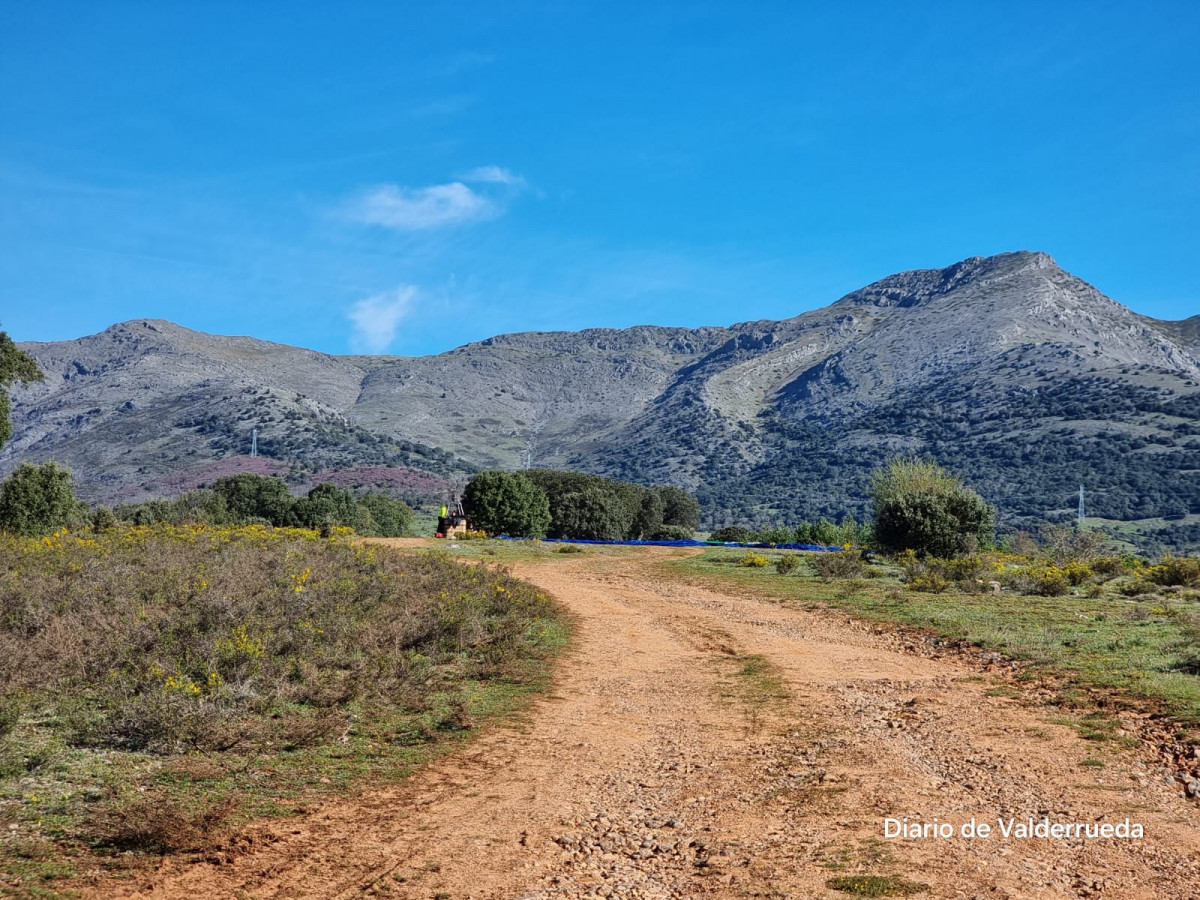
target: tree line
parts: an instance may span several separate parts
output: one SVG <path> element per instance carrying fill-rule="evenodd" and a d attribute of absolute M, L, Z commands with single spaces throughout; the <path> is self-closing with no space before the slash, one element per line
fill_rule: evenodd
<path fill-rule="evenodd" d="M 479 473 L 467 485 L 463 495 L 464 509 L 472 527 L 496 535 L 533 538 L 545 537 L 584 540 L 673 540 L 691 538 L 699 525 L 700 505 L 688 491 L 669 485 L 649 487 L 594 475 L 558 470 L 531 469 L 515 473 L 496 470 Z"/>
<path fill-rule="evenodd" d="M 91 509 L 76 497 L 70 471 L 54 462 L 38 465 L 25 463 L 0 485 L 0 531 L 29 536 L 46 534 L 61 528 L 92 527 L 101 532 L 122 523 L 133 525 L 175 524 L 234 525 L 258 524 L 315 529 L 326 532 L 334 528 L 351 528 L 362 536 L 401 537 L 411 532 L 414 512 L 405 504 L 386 495 L 370 493 L 359 496 L 330 483 L 319 484 L 302 497 L 295 497 L 282 479 L 248 472 L 219 479 L 210 487 L 187 491 L 172 499 L 151 499 L 143 502 Z"/>

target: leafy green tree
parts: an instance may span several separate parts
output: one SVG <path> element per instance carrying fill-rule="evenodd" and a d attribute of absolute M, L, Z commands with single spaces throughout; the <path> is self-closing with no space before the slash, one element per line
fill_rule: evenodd
<path fill-rule="evenodd" d="M 477 474 L 467 485 L 463 495 L 463 506 L 472 527 L 492 534 L 516 537 L 544 537 L 551 522 L 550 506 L 546 491 L 521 474 L 493 470 Z"/>
<path fill-rule="evenodd" d="M 753 532 L 746 527 L 734 525 L 729 525 L 712 532 L 709 539 L 713 541 L 735 543 L 744 543 L 751 542 L 754 536 Z"/>
<path fill-rule="evenodd" d="M 792 529 L 782 526 L 775 526 L 761 529 L 754 534 L 753 541 L 770 544 L 781 544 L 790 543 L 794 540 L 795 534 Z"/>
<path fill-rule="evenodd" d="M 0 530 L 28 536 L 44 535 L 69 525 L 82 523 L 87 510 L 76 498 L 69 470 L 52 462 L 43 465 L 23 464 L 0 486 Z"/>
<path fill-rule="evenodd" d="M 875 472 L 872 478 L 871 493 L 873 501 L 875 539 L 882 549 L 894 552 L 910 549 L 925 555 L 951 557 L 963 553 L 972 545 L 990 545 L 994 535 L 995 511 L 984 499 L 935 462 L 915 459 L 896 459 Z"/>
<path fill-rule="evenodd" d="M 326 481 L 310 490 L 306 498 L 294 502 L 291 508 L 290 515 L 292 523 L 304 528 L 319 528 L 322 524 L 355 527 L 358 519 L 358 505 L 353 494 Z"/>
<path fill-rule="evenodd" d="M 404 503 L 381 494 L 367 494 L 359 498 L 358 503 L 369 512 L 375 523 L 377 536 L 388 537 L 401 537 L 410 533 L 413 525 L 413 511 Z"/>
<path fill-rule="evenodd" d="M 579 491 L 567 494 L 561 497 L 554 511 L 554 528 L 556 536 L 581 540 L 623 540 L 628 528 L 626 513 L 618 496 L 600 487 L 592 486 Z"/>
<path fill-rule="evenodd" d="M 8 441 L 12 434 L 8 389 L 15 383 L 28 384 L 35 381 L 42 380 L 44 376 L 33 359 L 18 348 L 5 331 L 0 331 L 0 448 Z"/>
<path fill-rule="evenodd" d="M 648 489 L 643 495 L 630 532 L 632 539 L 642 538 L 647 539 L 663 527 L 664 504 L 658 493 Z"/>
<path fill-rule="evenodd" d="M 664 509 L 663 516 L 663 524 L 668 525 L 679 526 L 694 532 L 699 526 L 701 511 L 700 505 L 696 498 L 684 489 L 671 485 L 666 485 L 654 489 L 662 501 Z"/>
<path fill-rule="evenodd" d="M 219 478 L 213 485 L 213 490 L 224 499 L 227 509 L 236 522 L 254 519 L 264 520 L 276 526 L 286 526 L 291 518 L 292 508 L 296 501 L 283 479 L 249 473 Z"/>
<path fill-rule="evenodd" d="M 659 541 L 668 540 L 672 541 L 679 540 L 688 540 L 694 538 L 694 531 L 683 526 L 675 525 L 662 525 L 657 529 L 645 535 L 646 539 Z"/>
<path fill-rule="evenodd" d="M 232 520 L 224 496 L 209 488 L 201 488 L 182 493 L 172 503 L 174 511 L 172 521 L 176 524 L 194 524 L 217 525 L 231 524 Z"/>
<path fill-rule="evenodd" d="M 552 517 L 549 533 L 551 537 L 574 537 L 563 532 L 559 519 L 559 510 L 564 496 L 593 489 L 606 493 L 610 496 L 610 511 L 619 524 L 619 533 L 614 539 L 636 538 L 639 533 L 643 499 L 649 489 L 630 483 L 588 474 L 558 470 L 529 470 L 522 473 L 545 491 L 549 501 Z M 653 515 L 653 503 L 647 512 Z"/>

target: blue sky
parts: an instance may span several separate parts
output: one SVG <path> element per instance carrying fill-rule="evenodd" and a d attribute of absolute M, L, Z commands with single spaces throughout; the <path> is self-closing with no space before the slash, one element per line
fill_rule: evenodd
<path fill-rule="evenodd" d="M 693 326 L 796 315 L 892 272 L 1014 249 L 1037 249 L 1137 311 L 1168 319 L 1200 314 L 1195 267 L 1200 243 L 1200 3 L 590 3 L 0 2 L 0 322 L 18 341 L 73 338 L 134 317 L 162 317 L 217 334 L 247 334 L 328 351 L 435 352 L 504 331 L 660 324 Z"/>

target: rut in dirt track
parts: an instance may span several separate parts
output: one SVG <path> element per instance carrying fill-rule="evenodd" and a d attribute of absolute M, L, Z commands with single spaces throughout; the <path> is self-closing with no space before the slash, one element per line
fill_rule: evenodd
<path fill-rule="evenodd" d="M 552 693 L 538 700 L 522 727 L 493 728 L 460 753 L 435 763 L 398 787 L 327 805 L 301 822 L 274 825 L 256 848 L 226 865 L 170 863 L 138 888 L 103 885 L 96 896 L 225 897 L 567 898 L 832 897 L 825 881 L 838 874 L 892 875 L 929 886 L 922 896 L 975 898 L 1200 898 L 1200 812 L 1162 779 L 1149 756 L 1107 750 L 1105 769 L 1082 769 L 1078 762 L 1097 753 L 1069 727 L 1049 723 L 1050 711 L 987 694 L 990 685 L 963 661 L 909 656 L 892 640 L 834 615 L 798 611 L 767 600 L 731 596 L 649 575 L 657 561 L 679 551 L 647 550 L 518 566 L 516 573 L 554 594 L 577 619 L 576 649 L 562 662 Z M 947 821 L 1043 818 L 1066 822 L 1136 820 L 1147 830 L 1143 840 L 945 839 L 883 841 L 883 819 L 888 816 Z"/>

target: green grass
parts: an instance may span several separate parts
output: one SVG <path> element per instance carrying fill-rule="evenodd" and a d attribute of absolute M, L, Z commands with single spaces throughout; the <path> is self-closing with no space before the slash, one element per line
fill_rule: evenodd
<path fill-rule="evenodd" d="M 737 667 L 735 674 L 738 694 L 747 702 L 757 706 L 761 706 L 779 700 L 786 699 L 788 695 L 782 677 L 776 668 L 763 656 L 755 654 L 741 656 L 736 659 Z"/>
<path fill-rule="evenodd" d="M 714 660 L 724 675 L 715 690 L 721 699 L 737 703 L 745 715 L 748 726 L 753 730 L 761 728 L 770 710 L 789 697 L 783 678 L 777 668 L 763 656 L 756 654 L 750 654 L 735 657 L 721 656 Z"/>
<path fill-rule="evenodd" d="M 965 641 L 1027 663 L 1026 677 L 1056 682 L 1064 699 L 1085 708 L 1096 698 L 1089 691 L 1153 702 L 1191 729 L 1200 727 L 1200 677 L 1178 670 L 1195 646 L 1187 621 L 1198 609 L 1196 602 L 1164 595 L 1151 602 L 1131 600 L 1110 592 L 1094 598 L 1077 595 L 1047 597 L 1000 593 L 965 593 L 952 589 L 937 595 L 904 590 L 899 568 L 880 564 L 868 566 L 864 578 L 824 580 L 808 575 L 781 577 L 772 570 L 737 567 L 726 550 L 714 550 L 693 556 L 662 561 L 668 577 L 686 577 L 723 589 L 781 599 L 790 605 L 809 609 L 836 608 L 874 622 L 895 624 L 932 633 L 946 639 Z M 1104 739 L 1107 730 L 1089 726 L 1095 739 Z"/>
<path fill-rule="evenodd" d="M 907 896 L 929 890 L 929 885 L 908 881 L 897 876 L 855 875 L 851 876 L 838 876 L 827 880 L 826 887 L 858 897 L 890 897 Z"/>
<path fill-rule="evenodd" d="M 578 558 L 594 558 L 608 556 L 625 556 L 638 551 L 634 547 L 577 544 L 528 540 L 461 540 L 438 540 L 434 546 L 411 548 L 416 552 L 440 551 L 454 557 L 494 563 L 533 563 L 560 562 Z"/>

